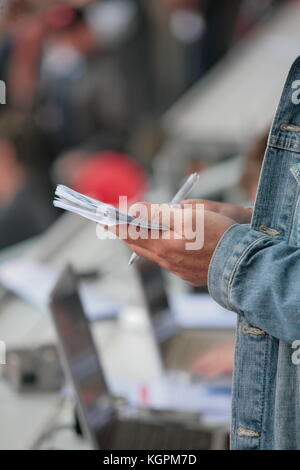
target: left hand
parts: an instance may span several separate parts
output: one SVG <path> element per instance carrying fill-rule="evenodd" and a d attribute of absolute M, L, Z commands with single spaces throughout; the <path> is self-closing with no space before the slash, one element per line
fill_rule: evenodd
<path fill-rule="evenodd" d="M 173 215 L 170 222 L 168 231 L 164 231 L 159 233 L 156 238 L 150 237 L 151 231 L 144 229 L 140 230 L 143 237 L 136 239 L 130 235 L 130 226 L 117 226 L 110 229 L 123 239 L 137 254 L 157 263 L 163 268 L 168 270 L 194 286 L 206 285 L 210 261 L 217 245 L 224 232 L 236 222 L 232 219 L 221 214 L 205 210 L 199 214 L 199 209 L 185 207 L 172 209 Z M 197 220 L 200 220 L 204 213 L 204 223 L 199 230 L 204 229 L 204 245 L 197 249 L 188 249 L 189 244 L 194 241 L 185 236 L 185 228 L 191 229 L 197 225 Z M 170 211 L 167 205 L 161 205 L 159 212 L 155 220 L 149 217 L 152 222 L 156 222 L 164 223 L 164 217 L 167 216 L 166 211 Z M 183 231 L 179 233 L 177 228 L 174 224 L 174 219 L 176 214 L 181 216 L 184 223 Z M 151 208 L 151 204 L 147 203 L 141 203 L 133 206 L 130 211 L 133 215 L 137 215 L 135 209 L 145 205 L 149 215 Z"/>

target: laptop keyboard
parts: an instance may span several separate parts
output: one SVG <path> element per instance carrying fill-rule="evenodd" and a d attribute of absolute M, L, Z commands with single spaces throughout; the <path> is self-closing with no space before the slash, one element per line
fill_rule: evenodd
<path fill-rule="evenodd" d="M 211 448 L 212 440 L 212 433 L 208 431 L 204 430 L 184 428 L 184 427 L 176 424 L 172 425 L 148 423 L 142 422 L 121 421 L 116 423 L 115 432 L 112 441 L 107 448 L 113 450 L 207 450 Z"/>

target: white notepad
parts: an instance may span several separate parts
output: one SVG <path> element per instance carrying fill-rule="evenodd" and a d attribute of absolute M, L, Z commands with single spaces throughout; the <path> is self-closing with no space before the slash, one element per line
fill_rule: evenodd
<path fill-rule="evenodd" d="M 132 216 L 110 205 L 97 200 L 77 192 L 63 185 L 58 185 L 55 194 L 56 196 L 53 202 L 54 206 L 77 214 L 93 221 L 109 227 L 119 225 L 132 225 L 147 229 L 158 230 L 168 230 L 168 227 L 161 225 L 145 221 L 141 219 Z"/>

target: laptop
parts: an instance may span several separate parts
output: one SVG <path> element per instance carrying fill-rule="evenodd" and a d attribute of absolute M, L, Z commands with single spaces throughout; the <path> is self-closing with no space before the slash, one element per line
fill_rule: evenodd
<path fill-rule="evenodd" d="M 114 400 L 110 393 L 102 366 L 93 339 L 88 320 L 85 314 L 80 300 L 78 288 L 78 280 L 72 268 L 68 267 L 63 272 L 55 287 L 51 296 L 50 307 L 58 338 L 59 350 L 65 372 L 73 385 L 77 400 L 78 412 L 83 431 L 94 449 L 117 450 L 192 450 L 210 449 L 215 447 L 216 431 L 204 426 L 200 422 L 199 413 L 191 413 L 172 411 L 162 411 L 132 407 L 124 402 Z M 222 440 L 228 438 L 222 429 Z"/>
<path fill-rule="evenodd" d="M 190 370 L 193 363 L 199 356 L 223 342 L 227 342 L 234 341 L 234 329 L 228 329 L 216 328 L 210 329 L 182 328 L 177 324 L 175 316 L 172 312 L 165 286 L 165 281 L 161 268 L 155 263 L 141 257 L 137 260 L 135 264 L 144 298 L 147 314 L 151 323 L 155 341 L 164 368 L 179 371 L 186 371 Z"/>

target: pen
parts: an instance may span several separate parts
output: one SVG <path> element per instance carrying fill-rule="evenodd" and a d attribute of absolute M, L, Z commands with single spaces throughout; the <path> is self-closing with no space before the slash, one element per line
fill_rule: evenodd
<path fill-rule="evenodd" d="M 188 178 L 181 188 L 180 188 L 171 201 L 171 205 L 178 204 L 188 196 L 195 185 L 198 181 L 199 177 L 199 173 L 192 173 Z M 138 255 L 135 253 L 133 253 L 128 263 L 130 265 L 132 265 L 137 258 L 138 260 Z"/>

